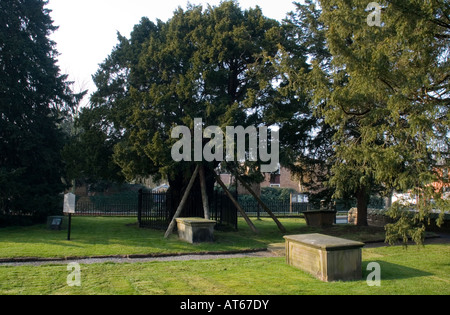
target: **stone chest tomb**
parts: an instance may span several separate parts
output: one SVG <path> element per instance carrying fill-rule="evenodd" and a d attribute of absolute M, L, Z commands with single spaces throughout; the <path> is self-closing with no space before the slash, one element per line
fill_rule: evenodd
<path fill-rule="evenodd" d="M 178 233 L 180 239 L 193 244 L 195 243 L 210 242 L 214 242 L 214 228 L 216 224 L 216 221 L 209 220 L 201 218 L 176 218 Z"/>
<path fill-rule="evenodd" d="M 362 251 L 363 243 L 320 234 L 306 234 L 302 235 L 285 236 L 286 244 L 286 259 L 288 264 L 311 274 L 324 282 L 361 280 L 362 276 Z"/>

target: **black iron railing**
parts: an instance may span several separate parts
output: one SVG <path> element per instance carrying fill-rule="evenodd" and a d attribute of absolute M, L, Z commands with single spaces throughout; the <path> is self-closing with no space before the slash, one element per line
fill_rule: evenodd
<path fill-rule="evenodd" d="M 140 226 L 157 229 L 166 229 L 170 223 L 178 206 L 179 196 L 175 196 L 170 193 L 156 193 L 140 191 L 138 201 L 138 221 Z M 213 197 L 209 201 L 210 216 L 212 220 L 217 221 L 217 228 L 223 228 L 230 227 L 237 230 L 237 210 L 230 200 L 222 193 L 215 191 Z M 204 212 L 202 205 L 198 202 L 202 198 L 196 193 L 192 193 L 191 197 L 185 206 L 180 217 L 204 217 Z"/>
<path fill-rule="evenodd" d="M 179 197 L 167 192 L 159 193 L 141 190 L 125 197 L 109 196 L 97 196 L 77 198 L 76 211 L 76 216 L 98 216 L 137 217 L 140 227 L 145 227 L 157 229 L 166 229 L 174 215 L 180 199 Z M 229 198 L 223 192 L 215 191 L 212 197 L 209 201 L 211 219 L 218 222 L 218 227 L 229 227 L 237 229 L 238 212 L 236 208 Z M 269 209 L 277 216 L 292 216 L 299 215 L 308 210 L 309 204 L 305 203 L 295 203 L 291 204 L 289 201 L 275 200 L 263 200 Z M 182 217 L 203 217 L 204 215 L 200 193 L 194 192 L 182 213 Z M 239 198 L 239 203 L 245 212 L 250 216 L 268 216 L 255 199 Z"/>

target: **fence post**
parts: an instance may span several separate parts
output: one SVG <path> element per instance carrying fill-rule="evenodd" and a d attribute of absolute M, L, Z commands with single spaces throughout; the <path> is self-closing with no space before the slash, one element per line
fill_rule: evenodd
<path fill-rule="evenodd" d="M 139 227 L 142 227 L 142 223 L 141 225 L 142 219 L 142 214 L 143 196 L 143 189 L 141 189 L 137 192 L 139 192 L 138 197 L 138 223 Z"/>

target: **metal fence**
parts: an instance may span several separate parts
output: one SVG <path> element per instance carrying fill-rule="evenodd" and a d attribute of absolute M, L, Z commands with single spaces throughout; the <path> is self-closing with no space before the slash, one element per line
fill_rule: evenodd
<path fill-rule="evenodd" d="M 140 191 L 139 193 L 138 202 L 137 212 L 138 222 L 140 227 L 145 227 L 158 229 L 162 229 L 167 228 L 170 223 L 171 217 L 170 218 L 171 212 L 170 210 L 171 206 L 171 199 L 168 193 L 156 193 Z"/>
<path fill-rule="evenodd" d="M 175 200 L 181 199 L 169 193 L 157 193 L 142 190 L 126 196 L 103 196 L 77 197 L 76 208 L 76 216 L 83 216 L 126 217 L 136 217 L 141 227 L 146 227 L 158 229 L 166 229 L 175 212 L 177 205 Z M 230 227 L 237 230 L 237 222 L 239 213 L 234 205 L 228 197 L 223 192 L 215 191 L 210 201 L 210 209 L 211 219 L 217 221 L 219 227 Z M 305 203 L 295 203 L 291 204 L 289 200 L 285 201 L 275 200 L 263 200 L 267 207 L 277 216 L 295 216 L 301 214 L 309 209 L 309 204 Z M 185 217 L 203 217 L 203 210 L 200 193 L 193 192 L 193 196 L 189 200 L 182 214 Z M 264 217 L 268 215 L 260 206 L 255 199 L 241 198 L 236 197 L 243 210 L 250 216 L 258 216 Z"/>
<path fill-rule="evenodd" d="M 263 200 L 264 204 L 277 216 L 283 217 L 284 216 L 296 216 L 300 215 L 309 209 L 310 205 L 307 203 L 290 203 L 289 199 L 288 201 L 278 200 Z M 245 199 L 247 200 L 239 200 L 239 203 L 248 216 L 269 216 L 269 214 L 259 205 L 257 201 L 253 199 L 251 200 Z"/>
<path fill-rule="evenodd" d="M 180 198 L 170 193 L 156 193 L 140 191 L 138 201 L 138 221 L 140 226 L 157 229 L 166 229 L 169 225 L 173 217 L 178 206 L 177 202 Z M 230 228 L 237 229 L 237 209 L 225 195 L 216 191 L 210 200 L 209 205 L 211 219 L 217 221 L 217 228 Z M 193 192 L 182 212 L 181 217 L 204 217 L 203 207 L 200 202 L 201 198 L 200 193 Z"/>
<path fill-rule="evenodd" d="M 138 195 L 136 194 L 134 198 L 119 198 L 112 196 L 91 197 L 79 198 L 78 196 L 76 203 L 76 215 L 81 216 L 107 216 L 132 217 L 136 217 L 138 213 Z"/>

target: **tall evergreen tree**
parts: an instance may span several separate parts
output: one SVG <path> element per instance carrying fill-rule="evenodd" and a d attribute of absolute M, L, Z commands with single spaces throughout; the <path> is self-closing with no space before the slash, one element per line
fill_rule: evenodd
<path fill-rule="evenodd" d="M 89 111 L 100 111 L 105 114 L 105 131 L 120 138 L 115 145 L 113 158 L 128 179 L 150 175 L 167 177 L 173 190 L 182 191 L 189 181 L 193 168 L 193 163 L 176 163 L 171 156 L 171 149 L 177 140 L 171 138 L 171 130 L 178 125 L 193 128 L 195 118 L 201 118 L 206 126 L 239 126 L 258 125 L 263 123 L 263 113 L 269 105 L 280 101 L 279 92 L 274 84 L 278 75 L 274 61 L 279 50 L 284 44 L 284 31 L 279 22 L 265 17 L 259 7 L 243 11 L 235 1 L 224 1 L 220 6 L 214 7 L 189 6 L 187 10 L 179 9 L 175 11 L 173 17 L 166 22 L 158 21 L 154 24 L 145 18 L 135 28 L 129 40 L 119 35 L 119 44 L 94 76 L 98 89 L 91 99 L 92 105 Z M 214 177 L 207 174 L 208 188 L 212 190 Z"/>
<path fill-rule="evenodd" d="M 280 125 L 281 142 L 280 159 L 282 165 L 287 167 L 300 178 L 310 193 L 310 200 L 317 208 L 320 204 L 321 199 L 331 202 L 334 189 L 326 185 L 329 177 L 332 160 L 334 156 L 333 143 L 334 129 L 326 122 L 322 114 L 313 105 L 313 96 L 310 81 L 312 68 L 311 59 L 319 62 L 323 68 L 329 67 L 332 57 L 326 45 L 325 28 L 319 19 L 321 10 L 310 1 L 303 3 L 295 3 L 296 8 L 295 12 L 290 12 L 284 22 L 285 34 L 290 49 L 280 52 L 277 64 L 280 78 L 280 90 L 283 100 L 268 110 L 265 119 Z"/>
<path fill-rule="evenodd" d="M 45 8 L 47 1 L 37 0 L 2 0 L 0 4 L 0 170 L 0 216 L 12 213 L 17 214 L 27 213 L 40 218 L 52 211 L 58 210 L 58 196 L 64 189 L 61 179 L 63 175 L 63 166 L 60 153 L 64 143 L 64 135 L 58 125 L 60 121 L 76 102 L 81 95 L 73 95 L 70 89 L 70 83 L 66 81 L 67 77 L 61 74 L 56 62 L 57 53 L 54 42 L 49 39 L 49 35 L 57 29 L 53 24 L 49 10 Z"/>
<path fill-rule="evenodd" d="M 379 1 L 380 11 L 370 12 L 367 1 L 323 0 L 319 3 L 323 11 L 319 20 L 326 25 L 326 40 L 333 57 L 332 67 L 325 71 L 316 63 L 313 78 L 317 88 L 315 96 L 326 121 L 337 129 L 336 158 L 331 181 L 338 191 L 352 190 L 358 195 L 358 210 L 364 213 L 367 208 L 367 194 L 375 183 L 381 185 L 388 191 L 394 189 L 405 191 L 412 189 L 421 196 L 417 207 L 417 216 L 408 221 L 404 212 L 398 224 L 389 227 L 392 238 L 411 236 L 419 242 L 424 235 L 424 219 L 433 207 L 429 200 L 434 198 L 442 210 L 447 206 L 441 198 L 442 193 L 434 190 L 430 183 L 443 179 L 436 168 L 448 167 L 449 121 L 449 66 L 448 51 L 450 6 L 446 0 L 425 1 Z M 367 18 L 377 13 L 380 19 L 380 25 L 373 25 Z"/>

